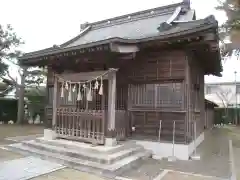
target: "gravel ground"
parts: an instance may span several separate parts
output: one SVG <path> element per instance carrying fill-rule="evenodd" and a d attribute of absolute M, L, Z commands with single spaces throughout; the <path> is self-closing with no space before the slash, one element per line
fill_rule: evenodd
<path fill-rule="evenodd" d="M 155 161 L 144 160 L 138 164 L 139 165 L 135 167 L 130 170 L 127 171 L 122 174 L 121 176 L 125 178 L 135 179 L 142 180 L 151 180 L 157 177 L 158 175 L 159 174 L 163 172 L 164 171 L 158 168 L 158 163 L 159 162 Z"/>
<path fill-rule="evenodd" d="M 161 169 L 165 169 L 182 172 L 194 174 L 200 174 L 204 176 L 210 176 L 222 178 L 228 178 L 230 174 L 229 170 L 230 164 L 229 165 L 228 136 L 228 129 L 214 129 L 210 131 L 205 133 L 205 139 L 203 143 L 199 147 L 196 152 L 201 155 L 201 160 L 184 161 L 178 160 L 175 162 L 169 162 L 166 160 L 160 160 L 162 161 L 151 159 L 143 160 L 137 169 L 125 172 L 122 176 L 125 177 L 130 177 L 134 179 L 141 179 L 146 180 L 150 179 L 161 172 L 160 168 Z M 181 173 L 181 177 L 183 176 Z M 148 175 L 151 174 L 151 176 Z"/>

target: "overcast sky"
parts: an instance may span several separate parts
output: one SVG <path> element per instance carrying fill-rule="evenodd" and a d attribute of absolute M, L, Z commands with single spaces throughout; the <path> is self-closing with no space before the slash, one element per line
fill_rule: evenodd
<path fill-rule="evenodd" d="M 28 52 L 52 46 L 54 44 L 60 44 L 70 39 L 78 34 L 80 30 L 80 24 L 87 21 L 92 22 L 125 14 L 169 4 L 172 2 L 179 2 L 182 0 L 151 0 L 147 1 L 143 0 L 89 0 L 85 1 L 81 0 L 1 0 L 0 21 L 1 24 L 11 24 L 19 36 L 25 41 L 25 45 L 21 47 L 24 52 Z M 203 18 L 209 15 L 213 14 L 220 23 L 224 22 L 226 18 L 224 13 L 218 12 L 213 8 L 217 5 L 217 0 L 192 0 L 192 8 L 196 10 L 197 19 Z M 234 81 L 234 71 L 237 66 L 240 67 L 240 61 L 230 60 L 224 64 L 223 78 L 210 77 L 206 77 L 206 81 Z M 240 71 L 239 71 L 238 78 L 240 82 Z"/>

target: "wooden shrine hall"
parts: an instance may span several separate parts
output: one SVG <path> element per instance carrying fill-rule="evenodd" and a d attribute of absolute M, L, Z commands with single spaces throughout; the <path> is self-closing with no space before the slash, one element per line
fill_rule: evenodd
<path fill-rule="evenodd" d="M 175 140 L 177 144 L 189 145 L 193 140 L 195 122 L 197 129 L 197 137 L 201 137 L 200 143 L 203 139 L 205 119 L 204 90 L 204 75 L 213 75 L 220 76 L 222 69 L 219 49 L 218 24 L 213 15 L 196 21 L 195 10 L 191 9 L 189 0 L 182 0 L 184 2 L 133 13 L 92 23 L 81 24 L 80 33 L 76 37 L 60 45 L 55 45 L 49 48 L 24 54 L 20 59 L 21 66 L 39 66 L 48 68 L 47 84 L 46 125 L 46 134 L 52 132 L 52 138 L 62 138 L 96 144 L 114 146 L 118 141 L 129 140 L 136 140 L 140 142 L 156 142 L 171 143 L 173 138 L 172 134 L 175 130 Z"/>

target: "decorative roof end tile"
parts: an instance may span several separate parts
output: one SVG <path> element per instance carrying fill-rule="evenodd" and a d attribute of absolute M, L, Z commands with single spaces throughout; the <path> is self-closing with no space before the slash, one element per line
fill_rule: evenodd
<path fill-rule="evenodd" d="M 54 44 L 52 48 L 56 49 L 60 49 L 60 46 L 55 44 Z"/>
<path fill-rule="evenodd" d="M 178 18 L 182 11 L 182 7 L 180 6 L 178 7 L 177 7 L 172 15 L 168 20 L 167 18 L 167 21 L 161 23 L 158 28 L 157 28 L 159 32 L 164 31 L 165 31 L 169 30 L 172 26 L 172 22 Z"/>
<path fill-rule="evenodd" d="M 82 31 L 88 27 L 89 26 L 89 22 L 86 22 L 80 25 L 80 31 Z"/>

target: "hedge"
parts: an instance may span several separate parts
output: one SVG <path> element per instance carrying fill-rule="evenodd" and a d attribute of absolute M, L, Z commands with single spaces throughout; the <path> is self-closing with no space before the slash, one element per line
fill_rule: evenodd
<path fill-rule="evenodd" d="M 232 108 L 226 108 L 228 109 L 222 108 L 215 108 L 214 120 L 214 124 L 227 124 L 231 123 L 234 124 L 235 122 L 236 115 L 237 113 L 238 125 L 240 121 L 240 108 L 234 108 L 230 107 Z"/>

